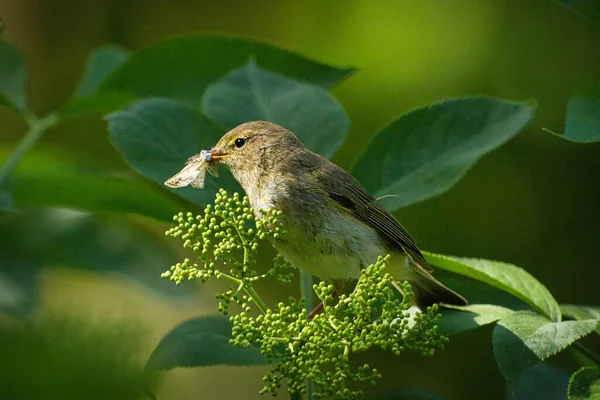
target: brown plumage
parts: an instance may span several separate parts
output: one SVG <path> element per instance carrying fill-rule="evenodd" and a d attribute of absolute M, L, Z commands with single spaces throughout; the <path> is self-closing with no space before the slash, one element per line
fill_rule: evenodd
<path fill-rule="evenodd" d="M 375 262 L 379 255 L 391 254 L 390 271 L 397 280 L 407 280 L 412 284 L 417 305 L 424 307 L 440 302 L 457 305 L 466 305 L 465 299 L 439 282 L 431 275 L 432 269 L 422 255 L 414 240 L 395 218 L 348 173 L 330 161 L 306 149 L 292 132 L 273 123 L 261 121 L 256 121 L 243 124 L 226 133 L 211 151 L 212 162 L 226 165 L 246 192 L 255 210 L 275 208 L 282 211 L 284 221 L 288 234 L 281 240 L 273 241 L 274 246 L 297 267 L 323 279 L 334 281 L 357 279 L 361 269 Z"/>

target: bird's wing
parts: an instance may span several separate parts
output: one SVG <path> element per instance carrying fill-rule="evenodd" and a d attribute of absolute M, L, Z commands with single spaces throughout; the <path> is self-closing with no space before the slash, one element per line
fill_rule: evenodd
<path fill-rule="evenodd" d="M 320 187 L 324 188 L 329 198 L 333 200 L 342 208 L 358 219 L 377 230 L 380 234 L 390 242 L 396 245 L 409 256 L 413 264 L 427 272 L 433 271 L 418 248 L 415 241 L 389 211 L 384 208 L 382 204 L 371 195 L 349 174 L 332 163 L 326 162 L 316 175 L 321 184 Z"/>

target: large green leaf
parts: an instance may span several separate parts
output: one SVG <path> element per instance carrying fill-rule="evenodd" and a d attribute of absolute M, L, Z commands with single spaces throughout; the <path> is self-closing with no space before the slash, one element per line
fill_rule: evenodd
<path fill-rule="evenodd" d="M 136 103 L 125 110 L 110 114 L 106 118 L 108 122 L 111 141 L 129 165 L 136 171 L 163 186 L 164 181 L 181 170 L 189 157 L 203 149 L 211 148 L 223 134 L 222 130 L 192 107 L 171 99 L 147 99 Z M 212 201 L 219 187 L 240 191 L 239 187 L 227 172 L 217 179 L 207 175 L 205 188 L 200 190 L 189 187 L 169 190 L 198 204 L 206 204 Z"/>
<path fill-rule="evenodd" d="M 553 322 L 545 317 L 533 312 L 525 311 L 518 311 L 499 321 L 494 329 L 493 338 L 494 355 L 501 372 L 509 382 L 514 382 L 524 370 L 540 362 L 561 351 L 582 337 L 593 331 L 598 326 L 598 320 L 592 320 Z"/>
<path fill-rule="evenodd" d="M 234 346 L 230 344 L 232 324 L 227 316 L 203 316 L 184 322 L 173 329 L 164 337 L 153 351 L 146 365 L 146 371 L 153 371 L 168 370 L 179 367 L 197 367 L 219 365 L 234 365 L 238 366 L 263 365 L 268 363 L 266 359 L 257 349 L 252 347 L 248 348 Z"/>
<path fill-rule="evenodd" d="M 513 313 L 510 309 L 500 306 L 488 304 L 472 304 L 467 306 L 453 307 L 450 310 L 442 309 L 442 317 L 438 325 L 440 332 L 446 335 L 451 335 L 472 329 L 495 322 Z"/>
<path fill-rule="evenodd" d="M 576 320 L 581 320 L 596 319 L 600 321 L 600 307 L 596 306 L 585 306 L 566 304 L 562 304 L 560 308 L 563 315 L 572 318 Z M 600 326 L 596 330 L 600 335 Z"/>
<path fill-rule="evenodd" d="M 500 146 L 516 135 L 532 118 L 534 109 L 532 105 L 482 97 L 449 100 L 412 111 L 400 117 L 376 134 L 352 170 L 352 174 L 376 197 L 392 195 L 382 200 L 389 209 L 394 210 L 437 195 L 451 188 L 480 157 Z"/>
<path fill-rule="evenodd" d="M 568 390 L 568 396 L 569 400 L 600 400 L 600 368 L 588 367 L 584 367 L 574 373 L 570 380 Z"/>
<path fill-rule="evenodd" d="M 442 269 L 455 273 L 467 276 L 505 291 L 524 301 L 554 321 L 560 321 L 561 317 L 559 305 L 545 286 L 538 281 L 530 274 L 523 269 L 507 263 L 482 259 L 454 257 L 424 252 L 425 257 L 429 263 Z"/>
<path fill-rule="evenodd" d="M 119 212 L 137 214 L 165 221 L 171 221 L 173 216 L 184 209 L 184 205 L 179 205 L 148 186 L 130 179 L 88 174 L 62 173 L 18 174 L 11 179 L 10 191 L 17 207 L 61 207 L 94 212 Z"/>
<path fill-rule="evenodd" d="M 350 121 L 342 107 L 326 90 L 316 85 L 303 82 L 260 68 L 252 58 L 246 65 L 233 71 L 218 82 L 208 87 L 202 101 L 203 110 L 206 115 L 229 129 L 247 121 L 264 120 L 280 124 L 295 133 L 307 148 L 326 157 L 330 158 L 344 141 L 350 125 Z"/>
<path fill-rule="evenodd" d="M 517 381 L 514 387 L 514 396 L 510 397 L 510 400 L 567 400 L 567 389 L 569 381 L 569 376 L 566 372 L 559 369 L 548 364 L 540 363 L 524 371 Z M 509 392 L 513 390 L 509 386 Z"/>
<path fill-rule="evenodd" d="M 600 141 L 600 82 L 586 86 L 577 91 L 569 101 L 567 107 L 566 126 L 564 135 L 558 136 L 571 141 L 581 143 L 587 143 Z"/>
<path fill-rule="evenodd" d="M 109 75 L 113 72 L 122 64 L 126 61 L 129 55 L 128 51 L 122 46 L 112 45 L 105 45 L 97 49 L 90 55 L 83 75 L 75 92 L 75 97 L 82 97 L 89 96 L 95 93 L 103 82 L 107 79 Z"/>
<path fill-rule="evenodd" d="M 195 105 L 199 103 L 207 86 L 221 78 L 231 70 L 246 63 L 253 56 L 261 67 L 304 81 L 327 87 L 334 85 L 350 75 L 354 70 L 334 68 L 305 58 L 301 56 L 273 46 L 251 40 L 204 35 L 177 38 L 153 44 L 130 56 L 128 60 L 117 69 L 102 86 L 102 90 L 122 91 L 129 92 L 140 97 L 170 97 L 179 99 Z"/>
<path fill-rule="evenodd" d="M 5 105 L 20 113 L 24 113 L 27 109 L 28 95 L 28 72 L 26 63 L 20 52 L 12 45 L 0 39 L 0 105 Z"/>

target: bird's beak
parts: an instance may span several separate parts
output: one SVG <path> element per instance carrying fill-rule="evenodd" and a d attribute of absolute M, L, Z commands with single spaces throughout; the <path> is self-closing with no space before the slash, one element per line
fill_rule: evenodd
<path fill-rule="evenodd" d="M 217 161 L 229 155 L 229 153 L 223 151 L 215 148 L 212 149 L 207 152 L 212 156 L 212 160 L 210 161 Z"/>

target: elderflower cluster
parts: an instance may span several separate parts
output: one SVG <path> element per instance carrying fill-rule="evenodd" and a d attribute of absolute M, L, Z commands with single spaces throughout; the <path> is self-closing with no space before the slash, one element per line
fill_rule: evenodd
<path fill-rule="evenodd" d="M 354 368 L 350 361 L 353 354 L 376 348 L 399 355 L 406 350 L 416 351 L 425 356 L 431 356 L 447 342 L 447 338 L 439 333 L 436 325 L 440 317 L 437 306 L 430 307 L 423 313 L 410 313 L 413 294 L 409 283 L 396 283 L 403 295 L 394 286 L 393 278 L 386 272 L 389 257 L 380 257 L 378 261 L 364 270 L 352 294 L 335 296 L 333 286 L 323 281 L 312 287 L 324 306 L 322 312 L 309 319 L 302 299 L 289 298 L 286 304 L 281 302 L 274 307 L 268 307 L 252 287 L 257 280 L 275 277 L 278 282 L 290 282 L 293 274 L 281 274 L 281 268 L 289 266 L 280 255 L 274 258 L 272 269 L 261 275 L 255 271 L 257 250 L 260 242 L 266 238 L 276 239 L 286 233 L 279 220 L 281 213 L 273 210 L 262 213 L 262 217 L 256 219 L 246 197 L 242 198 L 236 193 L 230 198 L 223 189 L 216 196 L 214 207 L 207 206 L 202 216 L 181 213 L 174 217 L 174 226 L 165 234 L 182 240 L 184 247 L 192 249 L 197 255 L 197 261 L 183 260 L 161 275 L 179 284 L 185 279 L 199 279 L 205 282 L 211 278 L 226 279 L 233 283 L 228 290 L 217 295 L 220 311 L 227 315 L 231 302 L 241 306 L 241 311 L 230 318 L 233 324 L 231 343 L 236 346 L 255 347 L 275 366 L 264 378 L 265 385 L 261 392 L 276 395 L 284 380 L 290 392 L 303 393 L 307 391 L 307 382 L 312 381 L 317 388 L 314 398 L 331 399 L 357 399 L 362 392 L 348 389 L 345 384 L 350 381 L 375 383 L 381 376 L 377 369 L 367 364 Z M 251 307 L 254 303 L 261 313 L 257 316 Z"/>
<path fill-rule="evenodd" d="M 283 379 L 287 381 L 288 391 L 305 393 L 307 389 L 307 381 L 313 381 L 318 390 L 313 397 L 325 399 L 356 399 L 361 395 L 361 391 L 352 391 L 346 387 L 347 381 L 375 383 L 381 376 L 376 369 L 367 364 L 352 369 L 350 361 L 352 354 L 366 351 L 374 347 L 399 355 L 405 350 L 417 351 L 424 356 L 432 356 L 435 350 L 444 346 L 448 339 L 438 333 L 436 324 L 441 316 L 437 311 L 437 306 L 428 308 L 426 312 L 413 315 L 409 312 L 413 295 L 409 284 L 405 282 L 398 285 L 405 295 L 401 300 L 392 284 L 393 278 L 385 272 L 388 256 L 364 270 L 354 291 L 349 296 L 341 295 L 337 301 L 333 298 L 333 286 L 323 282 L 313 287 L 317 295 L 324 304 L 324 310 L 309 320 L 301 303 L 291 298 L 287 304 L 279 303 L 275 309 L 257 317 L 252 317 L 243 312 L 231 318 L 234 324 L 232 344 L 240 346 L 257 346 L 269 360 L 277 360 L 277 365 L 264 377 L 265 385 L 261 392 L 275 395 Z"/>

